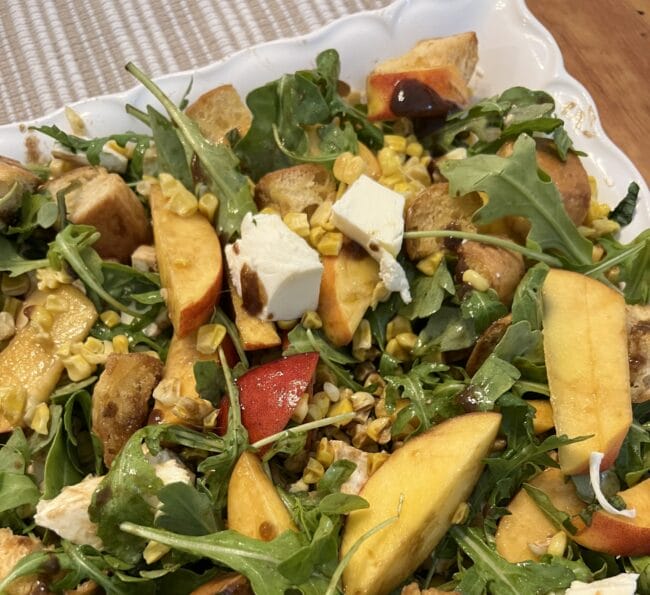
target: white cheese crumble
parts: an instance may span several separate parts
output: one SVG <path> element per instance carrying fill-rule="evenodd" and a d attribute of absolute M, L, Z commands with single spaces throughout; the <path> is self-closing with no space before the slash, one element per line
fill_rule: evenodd
<path fill-rule="evenodd" d="M 233 285 L 242 299 L 247 310 L 261 319 L 272 320 L 294 320 L 306 312 L 317 308 L 323 267 L 317 251 L 308 245 L 306 241 L 291 230 L 277 214 L 248 214 L 243 219 L 241 227 L 241 238 L 234 243 L 225 247 L 225 253 Z M 251 301 L 251 290 L 261 298 L 256 304 Z"/>
<path fill-rule="evenodd" d="M 401 266 L 395 259 L 402 246 L 404 227 L 403 213 L 405 200 L 402 195 L 378 183 L 366 175 L 361 175 L 332 207 L 332 223 L 348 237 L 362 246 L 380 264 L 380 277 L 388 290 L 399 292 L 404 302 L 409 304 L 411 297 L 408 282 Z"/>
<path fill-rule="evenodd" d="M 588 583 L 577 581 L 573 581 L 568 589 L 566 590 L 565 595 L 634 595 L 636 592 L 637 580 L 640 575 L 632 573 L 622 573 L 615 576 Z"/>
<path fill-rule="evenodd" d="M 611 514 L 622 516 L 629 518 L 635 518 L 636 514 L 636 509 L 630 509 L 618 510 L 610 504 L 601 490 L 600 481 L 600 469 L 604 454 L 599 452 L 592 452 L 590 455 L 590 461 L 589 470 L 590 482 L 597 501 L 602 508 L 607 512 Z"/>

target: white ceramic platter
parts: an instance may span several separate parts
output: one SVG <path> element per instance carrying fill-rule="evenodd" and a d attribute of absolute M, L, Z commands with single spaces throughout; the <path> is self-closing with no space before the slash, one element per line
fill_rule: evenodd
<path fill-rule="evenodd" d="M 643 229 L 650 227 L 650 199 L 647 186 L 636 168 L 605 134 L 598 118 L 594 102 L 584 87 L 565 71 L 559 48 L 548 31 L 529 12 L 523 0 L 399 0 L 387 8 L 345 17 L 307 36 L 270 42 L 241 51 L 222 61 L 198 70 L 161 77 L 158 82 L 174 101 L 179 101 L 193 77 L 191 99 L 219 84 L 232 83 L 242 95 L 284 73 L 311 67 L 318 52 L 327 48 L 336 48 L 341 56 L 342 78 L 355 88 L 363 89 L 366 75 L 377 61 L 405 52 L 419 39 L 473 30 L 478 34 L 480 63 L 473 87 L 477 97 L 492 95 L 514 85 L 546 90 L 554 96 L 560 117 L 565 118 L 567 129 L 577 147 L 589 154 L 584 164 L 598 182 L 599 199 L 614 205 L 624 196 L 630 181 L 637 181 L 641 188 L 641 199 L 634 222 L 624 230 L 623 239 L 630 239 Z M 143 108 L 153 100 L 145 89 L 137 87 L 122 93 L 82 101 L 71 106 L 85 118 L 90 136 L 96 136 L 141 129 L 141 125 L 124 112 L 126 102 Z M 67 131 L 68 126 L 62 109 L 29 122 L 0 126 L 0 154 L 26 160 L 25 143 L 29 125 L 56 124 Z M 38 143 L 43 155 L 48 150 L 48 140 L 40 137 Z"/>

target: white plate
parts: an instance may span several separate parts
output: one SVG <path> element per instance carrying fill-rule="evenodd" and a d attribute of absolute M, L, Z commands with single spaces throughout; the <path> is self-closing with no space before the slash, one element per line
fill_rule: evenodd
<path fill-rule="evenodd" d="M 302 37 L 271 42 L 241 51 L 227 59 L 199 70 L 161 77 L 158 81 L 166 92 L 176 101 L 180 100 L 192 76 L 194 81 L 190 99 L 219 84 L 231 82 L 243 96 L 252 89 L 285 73 L 313 66 L 316 53 L 327 48 L 336 48 L 341 56 L 342 78 L 356 88 L 363 89 L 366 75 L 377 61 L 406 51 L 419 39 L 473 30 L 478 34 L 480 62 L 474 88 L 477 97 L 495 94 L 511 86 L 518 85 L 547 90 L 556 98 L 557 109 L 577 147 L 590 155 L 585 161 L 588 172 L 598 181 L 599 198 L 614 206 L 624 194 L 630 181 L 636 181 L 641 186 L 641 200 L 634 222 L 624 230 L 623 239 L 630 239 L 643 229 L 650 227 L 650 200 L 647 187 L 641 175 L 631 162 L 603 132 L 593 100 L 583 86 L 565 71 L 559 48 L 548 31 L 529 12 L 523 0 L 399 0 L 387 8 L 345 17 L 318 31 Z M 81 101 L 72 106 L 82 115 L 92 136 L 142 129 L 141 125 L 125 113 L 124 104 L 131 103 L 142 108 L 153 99 L 143 88 L 137 87 L 123 93 Z M 28 125 L 56 124 L 66 130 L 67 124 L 62 109 L 46 116 L 29 122 L 0 126 L 0 154 L 26 160 L 25 142 Z M 48 149 L 49 141 L 40 136 L 39 145 L 44 154 Z"/>

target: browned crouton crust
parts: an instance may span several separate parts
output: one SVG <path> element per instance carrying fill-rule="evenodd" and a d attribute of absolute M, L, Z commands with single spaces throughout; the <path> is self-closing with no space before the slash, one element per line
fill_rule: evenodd
<path fill-rule="evenodd" d="M 42 544 L 39 540 L 30 537 L 14 535 L 10 529 L 4 528 L 0 528 L 0 580 L 4 579 L 11 571 L 16 564 L 24 557 L 43 548 Z M 8 595 L 29 595 L 38 589 L 39 582 L 38 577 L 32 575 L 19 578 L 10 585 L 4 592 Z"/>
<path fill-rule="evenodd" d="M 161 378 L 163 370 L 162 363 L 157 358 L 141 353 L 131 353 L 127 354 L 111 354 L 108 358 L 105 369 L 102 373 L 94 389 L 92 405 L 92 422 L 93 430 L 103 443 L 105 464 L 110 467 L 114 459 L 130 436 L 137 430 L 146 424 L 149 411 L 149 400 L 155 387 Z"/>
<path fill-rule="evenodd" d="M 132 253 L 139 245 L 150 243 L 151 233 L 149 222 L 144 207 L 129 187 L 119 175 L 112 173 L 101 167 L 88 166 L 72 170 L 48 182 L 45 187 L 55 199 L 58 192 L 70 187 L 65 196 L 67 215 L 72 223 L 94 226 L 102 235 L 93 246 L 102 258 L 128 263 Z"/>
<path fill-rule="evenodd" d="M 631 390 L 632 402 L 638 403 L 650 400 L 650 305 L 627 305 L 628 339 Z"/>

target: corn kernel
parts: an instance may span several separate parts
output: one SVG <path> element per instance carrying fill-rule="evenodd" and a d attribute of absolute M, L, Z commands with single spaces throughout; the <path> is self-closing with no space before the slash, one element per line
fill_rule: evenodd
<path fill-rule="evenodd" d="M 29 309 L 28 319 L 42 329 L 42 331 L 47 331 L 51 330 L 54 320 L 54 318 L 50 312 L 43 306 L 38 305 Z"/>
<path fill-rule="evenodd" d="M 323 465 L 317 460 L 313 458 L 310 458 L 303 472 L 303 481 L 308 484 L 314 484 L 318 482 L 323 476 L 325 471 Z"/>
<path fill-rule="evenodd" d="M 162 192 L 167 201 L 164 207 L 182 217 L 188 217 L 196 213 L 198 209 L 198 202 L 196 198 L 190 191 L 185 188 L 181 182 L 169 174 L 164 172 L 159 175 L 159 179 Z"/>
<path fill-rule="evenodd" d="M 314 330 L 322 328 L 323 324 L 321 319 L 318 313 L 314 311 L 307 311 L 302 315 L 301 323 L 305 328 Z"/>
<path fill-rule="evenodd" d="M 74 354 L 62 360 L 70 380 L 74 382 L 78 382 L 91 376 L 95 370 L 96 366 L 87 361 L 81 354 Z"/>
<path fill-rule="evenodd" d="M 324 468 L 328 468 L 334 460 L 334 450 L 332 446 L 329 442 L 327 438 L 323 437 L 319 442 L 316 452 L 316 460 L 322 464 Z"/>
<path fill-rule="evenodd" d="M 471 269 L 468 269 L 463 272 L 462 278 L 463 282 L 469 285 L 478 291 L 487 291 L 490 287 L 488 280 L 475 270 Z"/>
<path fill-rule="evenodd" d="M 32 430 L 39 434 L 44 435 L 48 434 L 48 427 L 50 416 L 50 410 L 46 403 L 40 403 L 35 409 L 31 421 L 29 425 Z"/>
<path fill-rule="evenodd" d="M 225 337 L 227 331 L 224 325 L 218 324 L 205 324 L 198 328 L 196 347 L 198 352 L 205 354 L 210 354 L 215 353 L 217 349 Z"/>
<path fill-rule="evenodd" d="M 411 193 L 411 189 L 410 184 L 404 181 L 398 183 L 393 186 L 393 190 L 398 193 L 405 195 L 409 194 Z"/>
<path fill-rule="evenodd" d="M 328 256 L 334 256 L 338 255 L 342 247 L 343 239 L 343 234 L 339 232 L 327 231 L 318 242 L 316 248 L 321 255 Z"/>
<path fill-rule="evenodd" d="M 379 281 L 373 290 L 371 298 L 371 308 L 375 308 L 378 303 L 386 300 L 391 296 L 391 292 L 382 281 Z"/>
<path fill-rule="evenodd" d="M 373 420 L 368 424 L 366 429 L 368 437 L 375 442 L 382 444 L 389 442 L 391 437 L 390 428 L 392 423 L 390 418 L 379 418 Z"/>
<path fill-rule="evenodd" d="M 214 409 L 211 403 L 205 399 L 199 398 L 194 398 L 180 395 L 172 409 L 172 413 L 182 419 L 194 425 L 201 426 L 204 420 Z"/>
<path fill-rule="evenodd" d="M 155 401 L 157 401 L 164 405 L 172 407 L 178 400 L 180 396 L 180 380 L 177 378 L 165 378 L 159 382 L 157 386 L 154 389 L 152 395 Z"/>
<path fill-rule="evenodd" d="M 595 263 L 599 262 L 604 257 L 605 253 L 604 249 L 601 245 L 597 244 L 592 247 L 592 261 Z"/>
<path fill-rule="evenodd" d="M 400 315 L 396 315 L 391 321 L 389 321 L 386 327 L 386 340 L 389 341 L 394 338 L 399 334 L 404 333 L 411 333 L 412 329 L 411 322 L 405 317 Z"/>
<path fill-rule="evenodd" d="M 297 325 L 298 321 L 299 320 L 278 320 L 280 321 L 276 321 L 276 325 L 282 330 L 287 330 L 287 331 L 292 329 Z"/>
<path fill-rule="evenodd" d="M 385 350 L 388 354 L 399 361 L 408 361 L 410 353 L 401 346 L 398 342 L 396 338 L 388 340 Z"/>
<path fill-rule="evenodd" d="M 405 168 L 405 176 L 410 180 L 419 182 L 423 186 L 427 186 L 431 185 L 431 178 L 427 168 L 423 165 L 418 163 L 417 165 L 413 165 L 409 167 Z"/>
<path fill-rule="evenodd" d="M 307 410 L 307 417 L 312 421 L 317 421 L 325 417 L 325 414 L 319 406 L 315 404 L 309 404 Z"/>
<path fill-rule="evenodd" d="M 36 270 L 37 286 L 39 290 L 44 291 L 50 289 L 55 289 L 64 284 L 70 284 L 74 279 L 64 271 L 57 271 L 51 268 L 45 268 Z"/>
<path fill-rule="evenodd" d="M 352 342 L 353 350 L 368 350 L 372 345 L 372 334 L 370 324 L 367 319 L 362 319 L 353 335 Z"/>
<path fill-rule="evenodd" d="M 365 391 L 356 391 L 351 397 L 352 406 L 354 411 L 356 412 L 372 408 L 374 406 L 375 402 L 374 396 L 369 393 Z"/>
<path fill-rule="evenodd" d="M 407 145 L 407 141 L 406 137 L 398 135 L 392 134 L 385 134 L 384 137 L 384 146 L 389 148 L 396 152 L 405 153 Z"/>
<path fill-rule="evenodd" d="M 0 288 L 1 292 L 6 296 L 11 296 L 13 297 L 23 295 L 29 291 L 31 284 L 29 276 L 25 274 L 14 277 L 12 277 L 6 272 L 2 277 Z"/>
<path fill-rule="evenodd" d="M 112 338 L 112 343 L 115 354 L 125 354 L 129 352 L 129 343 L 128 339 L 126 335 L 121 334 L 116 336 Z"/>
<path fill-rule="evenodd" d="M 609 234 L 614 234 L 620 231 L 620 225 L 615 221 L 608 219 L 598 219 L 592 222 L 592 227 L 596 232 L 598 236 L 601 236 Z"/>
<path fill-rule="evenodd" d="M 300 398 L 296 407 L 292 415 L 291 420 L 298 424 L 302 423 L 307 415 L 308 411 L 309 403 L 309 397 L 308 393 L 303 393 Z"/>
<path fill-rule="evenodd" d="M 586 220 L 587 224 L 589 224 L 598 219 L 606 219 L 610 212 L 610 207 L 605 203 L 601 203 L 596 200 L 592 198 L 590 202 L 587 216 Z"/>
<path fill-rule="evenodd" d="M 352 403 L 349 398 L 341 398 L 337 402 L 332 404 L 329 408 L 327 413 L 327 417 L 333 417 L 339 415 L 350 413 L 354 411 Z M 341 427 L 349 424 L 353 420 L 349 419 L 351 420 L 347 420 L 333 424 L 337 427 Z"/>
<path fill-rule="evenodd" d="M 428 167 L 430 167 L 429 166 L 433 160 L 433 158 L 429 155 L 426 154 L 420 157 L 420 162 L 423 166 Z"/>
<path fill-rule="evenodd" d="M 386 452 L 379 452 L 375 453 L 368 453 L 368 473 L 370 477 L 387 461 L 390 456 L 390 454 Z"/>
<path fill-rule="evenodd" d="M 398 155 L 392 148 L 384 147 L 379 151 L 377 156 L 382 172 L 382 176 L 390 176 L 396 174 L 400 174 L 401 168 L 401 161 Z"/>
<path fill-rule="evenodd" d="M 463 524 L 467 519 L 469 515 L 470 511 L 470 505 L 466 502 L 461 502 L 454 513 L 451 520 L 452 524 Z"/>
<path fill-rule="evenodd" d="M 332 202 L 329 200 L 325 200 L 315 209 L 310 218 L 309 221 L 311 227 L 324 227 L 326 223 L 330 220 L 332 211 Z"/>
<path fill-rule="evenodd" d="M 295 233 L 301 237 L 305 238 L 309 237 L 310 225 L 306 214 L 299 212 L 290 212 L 285 214 L 283 218 L 284 223 Z"/>
<path fill-rule="evenodd" d="M 67 105 L 64 109 L 64 114 L 68 123 L 73 134 L 77 136 L 86 136 L 87 134 L 86 126 L 84 121 L 80 114 L 72 108 Z"/>
<path fill-rule="evenodd" d="M 352 444 L 355 448 L 362 449 L 369 447 L 373 441 L 368 437 L 366 425 L 362 424 L 356 424 L 353 429 Z"/>
<path fill-rule="evenodd" d="M 100 314 L 100 319 L 104 325 L 110 329 L 118 325 L 121 321 L 120 316 L 117 312 L 110 310 L 106 310 Z"/>
<path fill-rule="evenodd" d="M 405 332 L 397 335 L 395 339 L 400 346 L 406 350 L 410 351 L 414 348 L 418 338 L 417 335 L 411 332 Z"/>
<path fill-rule="evenodd" d="M 21 387 L 7 386 L 0 388 L 0 412 L 13 427 L 21 422 L 25 408 L 27 397 L 25 389 Z"/>
<path fill-rule="evenodd" d="M 60 296 L 53 294 L 49 294 L 46 298 L 44 306 L 48 312 L 53 314 L 60 313 L 68 311 L 69 307 L 65 300 Z"/>
<path fill-rule="evenodd" d="M 547 554 L 554 556 L 563 556 L 565 550 L 567 545 L 567 537 L 565 531 L 560 531 L 555 533 L 551 539 L 547 549 Z"/>
<path fill-rule="evenodd" d="M 152 540 L 148 542 L 144 549 L 142 554 L 146 564 L 151 565 L 158 561 L 172 549 L 168 546 Z"/>
<path fill-rule="evenodd" d="M 424 151 L 423 146 L 418 142 L 409 142 L 406 147 L 405 151 L 408 156 L 421 157 Z"/>
<path fill-rule="evenodd" d="M 260 214 L 263 214 L 280 215 L 280 213 L 277 208 L 271 205 L 269 205 L 265 207 L 260 211 Z"/>
<path fill-rule="evenodd" d="M 133 156 L 133 152 L 134 146 L 132 143 L 126 143 L 123 147 L 118 144 L 113 138 L 104 144 L 103 150 L 108 151 L 113 151 L 129 159 Z"/>
<path fill-rule="evenodd" d="M 327 413 L 330 406 L 330 401 L 328 395 L 323 391 L 319 391 L 312 396 L 310 400 L 310 404 L 315 406 L 319 408 L 321 414 L 319 418 L 325 417 Z"/>
<path fill-rule="evenodd" d="M 332 173 L 337 180 L 346 184 L 351 184 L 365 172 L 366 168 L 366 164 L 363 158 L 348 152 L 344 152 L 336 158 L 333 167 Z"/>
<path fill-rule="evenodd" d="M 419 271 L 428 276 L 433 276 L 441 262 L 443 258 L 443 252 L 439 251 L 432 254 L 422 259 L 418 262 L 416 266 Z"/>
<path fill-rule="evenodd" d="M 379 183 L 387 187 L 392 189 L 396 185 L 405 181 L 405 177 L 401 171 L 400 171 L 390 175 L 384 175 L 378 179 Z"/>
<path fill-rule="evenodd" d="M 386 385 L 386 383 L 379 373 L 373 372 L 367 376 L 364 382 L 364 387 L 375 386 L 377 387 L 372 394 L 376 396 L 380 396 L 382 395 Z"/>
<path fill-rule="evenodd" d="M 323 227 L 317 226 L 313 226 L 310 230 L 309 237 L 309 241 L 312 246 L 316 247 L 320 241 L 324 236 L 327 232 Z"/>
<path fill-rule="evenodd" d="M 208 221 L 213 222 L 218 209 L 219 204 L 219 200 L 214 194 L 210 193 L 203 193 L 199 199 L 198 204 L 198 210 Z"/>
<path fill-rule="evenodd" d="M 22 307 L 22 302 L 14 297 L 5 297 L 2 311 L 7 313 L 11 315 L 14 320 L 15 320 Z"/>

